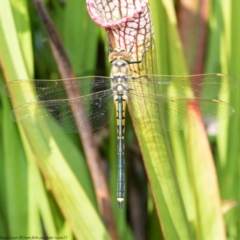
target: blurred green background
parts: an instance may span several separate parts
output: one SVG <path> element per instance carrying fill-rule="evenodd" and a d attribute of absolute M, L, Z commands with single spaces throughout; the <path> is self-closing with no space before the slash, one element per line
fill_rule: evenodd
<path fill-rule="evenodd" d="M 111 197 L 117 232 L 120 239 L 232 239 L 240 239 L 239 207 L 235 206 L 239 199 L 239 125 L 240 108 L 239 89 L 235 89 L 225 96 L 224 100 L 234 107 L 236 113 L 227 120 L 219 122 L 217 132 L 206 137 L 203 130 L 172 132 L 168 135 L 172 156 L 164 156 L 161 161 L 170 162 L 174 170 L 173 178 L 178 177 L 171 183 L 176 185 L 175 191 L 164 185 L 167 181 L 151 178 L 148 186 L 140 154 L 148 150 L 139 149 L 129 116 L 127 116 L 126 141 L 127 194 L 125 207 L 122 211 L 118 211 L 115 198 L 116 188 L 116 139 L 115 120 L 111 119 L 109 127 L 95 134 L 105 169 Z M 0 102 L 0 237 L 61 237 L 67 239 L 111 239 L 99 215 L 92 183 L 77 134 L 67 134 L 60 132 L 42 132 L 38 129 L 26 130 L 12 121 L 9 116 L 12 107 L 9 98 L 1 94 Z M 240 38 L 239 27 L 240 5 L 237 1 L 195 0 L 190 3 L 187 1 L 149 0 L 154 24 L 158 70 L 158 74 L 175 74 L 179 75 L 221 72 L 240 78 Z M 49 44 L 47 35 L 39 19 L 31 1 L 23 0 L 0 1 L 0 87 L 8 81 L 16 79 L 55 79 L 60 78 Z M 108 76 L 110 68 L 107 58 L 108 53 L 106 33 L 91 20 L 87 13 L 85 0 L 44 0 L 46 7 L 59 32 L 76 76 L 103 75 Z M 152 186 L 162 185 L 163 193 Z M 178 205 L 174 205 L 172 199 L 179 199 Z M 18 100 L 12 99 L 13 103 Z"/>

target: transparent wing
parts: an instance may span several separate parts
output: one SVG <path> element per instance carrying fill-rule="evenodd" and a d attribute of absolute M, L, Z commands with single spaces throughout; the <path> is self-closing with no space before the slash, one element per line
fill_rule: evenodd
<path fill-rule="evenodd" d="M 134 90 L 141 91 L 143 95 L 149 95 L 154 94 L 175 97 L 187 97 L 192 96 L 200 98 L 208 98 L 212 99 L 218 97 L 220 93 L 220 95 L 230 91 L 240 85 L 240 81 L 236 78 L 225 74 L 218 74 L 215 73 L 213 74 L 191 75 L 187 76 L 158 75 L 148 75 L 137 77 L 131 77 L 129 80 L 129 87 Z"/>
<path fill-rule="evenodd" d="M 136 77 L 129 77 L 129 83 L 128 102 L 130 106 L 134 104 L 137 110 L 131 117 L 138 118 L 148 117 L 148 121 L 154 122 L 158 122 L 161 117 L 164 121 L 166 130 L 175 130 L 187 128 L 196 125 L 196 120 L 194 116 L 189 116 L 188 109 L 189 102 L 195 102 L 200 112 L 204 118 L 212 118 L 218 120 L 228 117 L 234 112 L 233 108 L 226 103 L 215 99 L 219 94 L 225 93 L 240 85 L 238 80 L 225 74 L 208 74 L 204 75 L 182 76 L 147 75 Z M 70 106 L 77 108 L 80 103 L 83 105 L 88 117 L 84 117 L 84 114 L 80 112 L 78 119 L 82 130 L 87 120 L 91 122 L 93 131 L 107 124 L 109 116 L 112 111 L 112 92 L 110 88 L 110 83 L 111 79 L 107 77 L 83 77 L 83 78 L 56 80 L 34 80 L 12 81 L 7 87 L 10 93 L 24 96 L 26 104 L 20 106 L 13 111 L 13 118 L 18 121 L 24 121 L 29 125 L 38 125 L 44 127 L 54 126 L 56 121 L 62 125 L 67 132 L 76 132 L 77 130 Z M 65 88 L 81 89 L 81 97 L 72 97 L 66 95 Z M 28 94 L 35 89 L 37 94 Z M 54 119 L 49 117 L 54 115 Z"/>
<path fill-rule="evenodd" d="M 181 130 L 190 128 L 195 126 L 199 123 L 199 119 L 197 119 L 196 115 L 189 111 L 189 104 L 195 103 L 196 109 L 202 116 L 204 120 L 214 120 L 218 121 L 228 117 L 234 113 L 234 109 L 228 104 L 222 101 L 213 99 L 193 98 L 183 98 L 171 97 L 155 96 L 155 98 L 149 97 L 144 97 L 130 93 L 131 97 L 128 102 L 129 107 L 131 108 L 133 112 L 132 116 L 137 122 L 145 118 L 148 123 L 155 124 L 160 124 L 160 119 L 164 120 L 163 121 L 163 130 Z"/>
<path fill-rule="evenodd" d="M 90 76 L 88 77 L 84 77 L 69 79 L 47 80 L 38 79 L 32 80 L 17 80 L 9 82 L 8 83 L 3 90 L 7 95 L 11 96 L 12 93 L 15 96 L 13 97 L 24 96 L 25 100 L 25 103 L 32 102 L 48 100 L 67 99 L 73 97 L 67 95 L 65 90 L 71 88 L 76 90 L 80 92 L 82 97 L 83 96 L 91 93 L 103 91 L 109 89 L 110 87 L 111 78 L 107 77 Z M 32 94 L 33 91 L 36 94 Z"/>
<path fill-rule="evenodd" d="M 24 123 L 28 126 L 46 128 L 60 126 L 65 132 L 78 132 L 76 121 L 81 130 L 84 130 L 87 121 L 90 121 L 93 131 L 106 125 L 113 110 L 113 104 L 112 91 L 110 88 L 110 79 L 102 77 L 85 77 L 83 78 L 56 80 L 32 80 L 14 81 L 9 84 L 8 87 L 10 93 L 20 95 L 24 94 L 27 101 L 27 103 L 21 105 L 13 110 L 12 117 L 15 121 Z M 77 89 L 81 91 L 81 96 L 73 98 L 66 96 L 65 88 L 70 86 L 73 89 Z M 36 96 L 27 96 L 33 88 L 33 85 L 36 90 Z M 72 109 L 77 109 L 78 116 L 75 122 Z M 79 105 L 83 105 L 84 111 L 79 110 Z"/>
<path fill-rule="evenodd" d="M 228 117 L 234 113 L 234 109 L 228 104 L 222 101 L 214 99 L 220 94 L 226 93 L 239 85 L 239 81 L 237 79 L 224 74 L 207 74 L 206 75 L 178 76 L 149 75 L 132 78 L 129 81 L 130 90 L 128 93 L 128 99 L 129 107 L 133 109 L 134 113 L 132 116 L 139 120 L 139 117 L 146 118 L 148 122 L 159 124 L 160 119 L 163 119 L 164 130 L 180 130 L 196 126 L 199 122 L 195 115 L 191 113 L 188 109 L 190 103 L 196 103 L 196 108 L 201 114 L 204 120 L 214 120 L 218 121 Z"/>

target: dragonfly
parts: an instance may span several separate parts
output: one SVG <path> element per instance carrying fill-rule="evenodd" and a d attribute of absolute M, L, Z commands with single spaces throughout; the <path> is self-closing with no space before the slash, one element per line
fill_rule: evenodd
<path fill-rule="evenodd" d="M 163 131 L 184 129 L 195 126 L 199 121 L 195 119 L 195 115 L 188 114 L 188 103 L 195 102 L 199 111 L 203 117 L 214 117 L 218 120 L 228 117 L 235 111 L 230 105 L 220 100 L 215 99 L 221 93 L 226 93 L 239 85 L 239 81 L 235 78 L 225 74 L 208 74 L 183 76 L 161 75 L 131 75 L 129 66 L 132 64 L 137 64 L 142 61 L 132 61 L 130 53 L 121 48 L 117 48 L 109 53 L 109 60 L 112 65 L 110 77 L 94 76 L 81 77 L 73 79 L 47 80 L 16 80 L 8 83 L 7 88 L 18 94 L 24 94 L 27 98 L 27 102 L 17 107 L 12 111 L 11 116 L 14 121 L 25 124 L 32 127 L 49 128 L 56 127 L 62 129 L 67 132 L 78 132 L 80 127 L 83 132 L 87 121 L 90 121 L 93 131 L 101 128 L 107 125 L 115 107 L 117 127 L 117 140 L 118 144 L 117 151 L 118 160 L 117 165 L 118 170 L 117 183 L 117 199 L 119 210 L 123 206 L 125 191 L 124 160 L 124 139 L 126 106 L 135 106 L 137 112 L 143 115 L 152 111 L 159 111 L 165 124 L 162 129 Z M 72 98 L 67 96 L 65 89 L 67 85 L 80 89 L 81 96 Z M 79 104 L 83 105 L 86 114 L 80 114 L 75 120 L 72 110 L 72 106 L 77 108 Z M 157 114 L 155 118 L 153 114 L 148 120 L 149 124 L 155 124 L 160 121 Z M 36 96 L 27 97 L 29 92 L 31 91 L 33 86 L 36 90 Z M 132 117 L 140 118 L 133 114 Z"/>

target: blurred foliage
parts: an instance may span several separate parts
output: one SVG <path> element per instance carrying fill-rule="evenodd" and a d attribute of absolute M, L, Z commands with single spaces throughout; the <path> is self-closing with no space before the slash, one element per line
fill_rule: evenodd
<path fill-rule="evenodd" d="M 239 133 L 240 101 L 238 88 L 223 98 L 237 110 L 232 117 L 218 124 L 217 133 L 207 138 L 203 130 L 172 132 L 168 136 L 173 155 L 173 163 L 181 193 L 178 197 L 183 199 L 183 207 L 179 210 L 169 204 L 169 211 L 178 212 L 170 222 L 161 217 L 161 210 L 154 206 L 151 192 L 147 190 L 146 178 L 141 161 L 141 156 L 130 120 L 126 123 L 126 163 L 128 170 L 128 189 L 126 198 L 128 202 L 123 211 L 118 211 L 115 201 L 116 183 L 116 135 L 114 118 L 109 125 L 109 130 L 104 129 L 96 134 L 107 174 L 119 239 L 164 239 L 168 239 L 166 232 L 172 231 L 177 235 L 176 239 L 184 239 L 180 228 L 191 229 L 192 239 L 240 239 L 239 207 L 235 207 L 235 202 L 239 202 Z M 0 236 L 7 237 L 31 236 L 65 237 L 65 239 L 110 239 L 98 213 L 92 183 L 77 136 L 73 134 L 34 131 L 28 132 L 11 121 L 9 115 L 11 109 L 10 100 L 1 94 L 0 102 Z M 157 61 L 159 74 L 187 74 L 193 72 L 194 66 L 202 64 L 204 72 L 223 72 L 240 78 L 240 36 L 238 28 L 240 12 L 240 4 L 236 1 L 210 1 L 206 14 L 207 41 L 203 49 L 204 53 L 203 62 L 198 63 L 196 50 L 202 46 L 197 40 L 201 38 L 201 25 L 195 22 L 201 15 L 200 1 L 193 1 L 193 7 L 186 5 L 188 22 L 193 21 L 192 26 L 187 26 L 191 44 L 184 42 L 179 31 L 181 1 L 150 0 L 156 37 Z M 47 36 L 31 2 L 26 0 L 0 1 L 0 61 L 1 65 L 0 84 L 5 85 L 4 80 L 40 78 L 45 79 L 55 79 L 60 77 L 49 45 Z M 85 1 L 77 0 L 66 1 L 54 0 L 44 0 L 47 8 L 59 32 L 76 75 L 79 76 L 108 74 L 109 68 L 107 61 L 107 40 L 105 32 L 93 23 L 86 10 Z M 134 198 L 131 177 L 140 179 L 138 199 L 142 198 L 143 202 L 136 205 L 130 201 Z M 187 223 L 182 223 L 180 219 L 181 210 L 187 217 Z M 140 211 L 144 217 L 134 218 L 134 214 Z M 150 186 L 155 184 L 151 181 Z"/>

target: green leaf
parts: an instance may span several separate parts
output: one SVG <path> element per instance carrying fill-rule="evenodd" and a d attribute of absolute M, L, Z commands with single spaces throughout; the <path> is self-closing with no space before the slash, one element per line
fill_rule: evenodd
<path fill-rule="evenodd" d="M 95 209 L 96 204 L 92 187 L 86 164 L 82 155 L 67 135 L 52 129 L 45 129 L 31 128 L 24 124 L 19 127 L 22 140 L 28 163 L 28 169 L 26 165 L 21 168 L 13 168 L 18 172 L 25 169 L 27 172 L 24 176 L 27 181 L 19 190 L 31 188 L 28 195 L 28 200 L 17 202 L 25 207 L 19 207 L 19 217 L 23 219 L 17 224 L 10 224 L 15 228 L 21 227 L 22 233 L 12 228 L 11 232 L 13 235 L 20 234 L 40 234 L 35 225 L 30 224 L 28 229 L 26 229 L 28 220 L 40 224 L 40 217 L 44 221 L 43 224 L 48 225 L 45 229 L 48 235 L 54 237 L 62 232 L 57 232 L 54 221 L 48 201 L 47 190 L 42 187 L 42 180 L 36 172 L 36 167 L 31 164 L 36 164 L 41 171 L 44 180 L 46 185 L 53 195 L 61 211 L 76 237 L 80 239 L 107 239 L 109 238 L 104 226 Z M 21 37 L 19 26 L 25 26 L 24 30 L 30 36 L 30 29 L 24 21 L 28 21 L 28 12 L 21 9 L 26 10 L 26 1 L 14 1 L 14 8 L 11 6 L 9 1 L 1 1 L 0 6 L 1 12 L 0 16 L 1 18 L 0 33 L 1 38 L 0 47 L 1 63 L 7 80 L 18 79 L 28 79 L 33 71 L 27 68 L 25 59 L 28 59 L 28 55 L 31 50 L 31 45 Z M 34 97 L 35 92 L 30 90 L 28 96 L 19 95 L 21 88 L 16 91 L 10 91 L 11 99 L 14 107 L 21 105 L 30 97 Z M 15 25 L 12 11 L 15 11 L 14 16 L 21 16 L 21 18 L 17 17 L 18 21 L 23 21 L 23 24 Z M 27 219 L 28 202 L 31 210 Z M 19 161 L 15 156 L 11 161 Z M 8 219 L 15 220 L 11 214 Z M 6 144 L 11 147 L 10 139 Z M 92 224 L 94 221 L 94 231 L 92 231 Z M 31 194 L 34 189 L 34 199 Z M 9 125 L 13 125 L 9 118 Z M 24 227 L 19 224 L 20 222 L 26 226 Z M 10 117 L 5 114 L 4 118 Z M 15 149 L 11 152 L 16 154 Z M 20 212 L 24 210 L 25 215 Z M 14 134 L 19 134 L 16 130 Z M 35 180 L 38 184 L 33 184 Z"/>
<path fill-rule="evenodd" d="M 201 117 L 194 103 L 189 104 L 189 113 L 196 116 L 196 118 L 199 122 L 198 127 L 190 128 L 187 133 L 188 133 L 187 141 L 188 143 L 188 157 L 189 167 L 191 175 L 191 183 L 194 197 L 196 216 L 194 223 L 197 239 L 225 239 L 226 234 L 225 229 L 221 208 L 221 204 L 220 191 L 219 193 L 217 174 L 211 150 L 207 137 L 203 124 Z"/>

